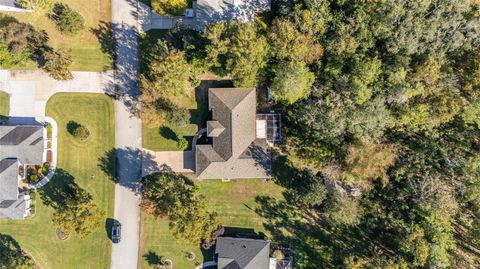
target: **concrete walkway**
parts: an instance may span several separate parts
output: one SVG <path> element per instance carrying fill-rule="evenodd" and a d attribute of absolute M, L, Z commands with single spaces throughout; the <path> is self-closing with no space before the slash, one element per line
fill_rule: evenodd
<path fill-rule="evenodd" d="M 139 93 L 138 78 L 139 70 L 138 27 L 137 19 L 138 9 L 138 0 L 112 0 L 112 14 L 113 34 L 115 41 L 115 79 L 114 83 L 116 91 L 115 112 L 115 141 L 117 164 L 116 178 L 118 183 L 115 187 L 115 195 L 114 218 L 122 224 L 121 242 L 112 245 L 111 269 L 132 269 L 137 268 L 139 245 L 140 217 L 140 198 L 137 192 L 141 175 L 142 158 L 141 147 L 141 120 L 136 116 Z"/>
<path fill-rule="evenodd" d="M 10 117 L 20 123 L 29 123 L 28 121 L 34 120 L 41 122 L 45 122 L 45 112 L 46 104 L 49 98 L 56 93 L 63 92 L 102 93 L 113 94 L 113 71 L 103 72 L 104 73 L 94 72 L 72 72 L 74 79 L 67 81 L 57 81 L 49 77 L 47 73 L 37 70 L 33 71 L 13 70 L 0 70 L 0 90 L 4 91 L 10 94 Z"/>
<path fill-rule="evenodd" d="M 48 149 L 45 145 L 45 153 L 43 154 L 46 154 L 46 150 L 51 150 L 52 154 L 52 160 L 50 163 L 50 170 L 48 174 L 48 175 L 38 182 L 34 184 L 28 184 L 28 188 L 33 189 L 37 189 L 42 187 L 48 183 L 53 177 L 56 170 L 57 165 L 58 133 L 58 126 L 56 122 L 53 118 L 49 117 L 45 117 L 45 122 L 50 124 L 52 128 L 52 137 L 50 141 L 51 146 Z M 46 137 L 46 129 L 44 129 L 44 137 Z"/>

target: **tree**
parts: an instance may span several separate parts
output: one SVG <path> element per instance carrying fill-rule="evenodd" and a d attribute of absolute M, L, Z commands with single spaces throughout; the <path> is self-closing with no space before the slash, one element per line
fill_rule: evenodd
<path fill-rule="evenodd" d="M 53 221 L 67 236 L 78 235 L 81 239 L 86 237 L 98 228 L 101 222 L 104 212 L 93 203 L 91 195 L 79 188 L 75 188 L 73 193 L 66 198 L 63 205 L 56 210 L 53 216 Z"/>
<path fill-rule="evenodd" d="M 183 176 L 172 173 L 159 173 L 145 177 L 145 188 L 143 192 L 141 206 L 143 211 L 156 217 L 168 217 L 170 230 L 175 237 L 194 243 L 199 244 L 203 239 L 207 239 L 210 234 L 218 225 L 217 217 L 215 212 L 207 210 L 208 206 L 205 197 L 197 194 L 197 188 L 192 184 Z"/>
<path fill-rule="evenodd" d="M 71 54 L 71 50 L 61 49 L 57 51 L 48 51 L 44 53 L 45 63 L 43 67 L 46 72 L 49 73 L 50 77 L 56 80 L 72 80 L 73 76 L 69 69 L 73 62 Z"/>
<path fill-rule="evenodd" d="M 359 184 L 367 187 L 370 183 L 367 180 L 373 180 L 380 179 L 385 183 L 388 181 L 387 170 L 394 162 L 396 158 L 395 148 L 392 146 L 379 143 L 375 141 L 366 140 L 358 144 L 353 144 L 348 146 L 346 159 L 345 161 L 346 165 L 345 170 L 343 173 L 343 180 L 351 184 Z"/>
<path fill-rule="evenodd" d="M 215 24 L 207 25 L 204 35 L 208 42 L 205 49 L 207 56 L 206 60 L 213 72 L 221 76 L 230 75 L 233 79 L 235 87 L 255 87 L 258 83 L 260 72 L 266 65 L 268 50 L 268 44 L 266 38 L 258 33 L 253 23 L 244 23 L 233 21 L 228 22 L 222 22 Z"/>
<path fill-rule="evenodd" d="M 58 29 L 63 32 L 74 34 L 84 29 L 84 25 L 85 23 L 83 17 L 76 11 L 71 8 L 68 5 L 61 3 L 56 2 L 54 6 L 50 17 L 54 20 L 57 25 Z"/>
<path fill-rule="evenodd" d="M 187 1 L 183 0 L 152 0 L 151 3 L 152 9 L 159 14 L 164 15 L 177 16 L 181 16 L 185 13 L 184 12 L 188 5 Z"/>
<path fill-rule="evenodd" d="M 358 198 L 350 197 L 345 193 L 335 192 L 329 198 L 326 205 L 326 214 L 331 222 L 335 224 L 348 225 L 355 225 L 359 223 L 362 212 L 362 208 L 360 207 Z"/>
<path fill-rule="evenodd" d="M 42 31 L 37 31 L 32 25 L 20 22 L 14 17 L 4 15 L 0 17 L 0 64 L 5 68 L 15 65 L 21 65 L 25 63 L 27 59 L 38 59 L 44 49 L 45 49 L 48 39 L 46 32 Z"/>
<path fill-rule="evenodd" d="M 217 213 L 208 211 L 208 206 L 205 197 L 200 195 L 193 198 L 190 205 L 186 205 L 179 207 L 174 211 L 169 214 L 169 227 L 173 235 L 178 238 L 197 244 L 210 236 L 211 231 L 215 230 L 218 225 Z"/>
<path fill-rule="evenodd" d="M 8 235 L 0 234 L 0 269 L 30 269 L 36 268 L 31 258 L 24 253 L 19 245 L 12 237 Z"/>
<path fill-rule="evenodd" d="M 282 62 L 276 67 L 274 69 L 275 76 L 272 82 L 271 88 L 273 97 L 278 101 L 284 102 L 288 104 L 292 104 L 299 100 L 307 98 L 310 93 L 315 77 L 313 73 L 309 71 L 308 67 L 306 66 L 304 62 L 296 61 L 298 62 L 289 61 L 291 62 Z"/>
<path fill-rule="evenodd" d="M 272 50 L 276 58 L 280 60 L 293 61 L 297 62 L 302 61 L 309 64 L 318 61 L 321 56 L 323 51 L 321 45 L 317 42 L 313 33 L 306 33 L 300 32 L 294 24 L 289 20 L 281 18 L 276 18 L 273 22 L 272 28 L 269 32 L 269 40 L 272 45 L 271 51 Z M 309 11 L 303 11 L 306 13 Z"/>
<path fill-rule="evenodd" d="M 16 65 L 22 64 L 26 62 L 27 59 L 31 56 L 31 52 L 28 50 L 24 50 L 17 54 L 10 52 L 10 51 L 7 44 L 1 40 L 0 41 L 0 65 L 4 68 L 10 68 Z"/>

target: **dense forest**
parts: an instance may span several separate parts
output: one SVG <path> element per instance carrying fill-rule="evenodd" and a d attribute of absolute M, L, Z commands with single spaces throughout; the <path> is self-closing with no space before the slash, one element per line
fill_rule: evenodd
<path fill-rule="evenodd" d="M 228 22 L 210 25 L 201 34 L 178 28 L 158 40 L 143 43 L 143 63 L 150 68 L 144 68 L 142 79 L 142 101 L 144 109 L 144 120 L 158 122 L 173 105 L 174 96 L 188 93 L 189 88 L 198 86 L 197 75 L 209 70 L 220 77 L 229 76 L 236 87 L 257 87 L 260 94 L 269 88 L 274 99 L 270 106 L 282 112 L 285 126 L 285 143 L 277 150 L 273 178 L 286 188 L 286 202 L 258 198 L 265 208 L 257 212 L 268 218 L 274 240 L 293 243 L 296 268 L 418 268 L 480 268 L 480 0 L 276 0 L 272 12 L 256 19 L 255 23 Z"/>

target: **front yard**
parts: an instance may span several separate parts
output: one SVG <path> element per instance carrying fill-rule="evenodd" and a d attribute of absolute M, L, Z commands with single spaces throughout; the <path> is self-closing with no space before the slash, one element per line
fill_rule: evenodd
<path fill-rule="evenodd" d="M 94 203 L 106 212 L 105 219 L 113 217 L 114 193 L 114 184 L 104 174 L 98 166 L 98 158 L 114 146 L 114 110 L 112 101 L 108 96 L 97 94 L 56 94 L 47 103 L 46 114 L 56 120 L 59 126 L 58 143 L 58 171 L 50 183 L 44 187 L 45 193 L 54 197 L 50 191 L 61 190 L 64 185 L 73 182 L 77 184 L 93 196 Z M 45 203 L 47 197 L 42 197 L 41 192 L 36 197 L 36 215 L 26 220 L 20 221 L 0 221 L 0 231 L 13 237 L 25 250 L 29 252 L 41 267 L 50 269 L 77 268 L 109 268 L 110 262 L 111 242 L 108 238 L 106 230 L 103 224 L 92 234 L 83 240 L 74 236 L 64 241 L 57 239 L 52 221 L 53 209 Z M 91 132 L 91 138 L 85 142 L 80 142 L 67 132 L 66 124 L 72 120 L 77 121 L 87 126 Z"/>
<path fill-rule="evenodd" d="M 144 125 L 142 127 L 142 146 L 145 148 L 156 151 L 174 151 L 179 150 L 177 147 L 177 141 L 183 136 L 189 143 L 189 148 L 186 150 L 191 150 L 191 142 L 193 137 L 201 128 L 205 128 L 209 113 L 208 108 L 208 89 L 211 88 L 232 87 L 232 82 L 229 80 L 216 80 L 209 78 L 212 80 L 202 80 L 201 85 L 195 90 L 195 94 L 191 97 L 181 96 L 175 96 L 175 102 L 183 107 L 187 107 L 189 109 L 191 117 L 188 125 L 182 126 L 171 124 L 167 124 L 159 126 L 151 127 Z"/>
<path fill-rule="evenodd" d="M 251 179 L 246 179 L 242 180 L 234 180 L 230 182 L 223 182 L 220 180 L 214 180 L 194 181 L 199 188 L 200 193 L 204 194 L 210 202 L 211 207 L 218 213 L 219 219 L 222 224 L 227 228 L 225 232 L 247 234 L 254 234 L 265 233 L 268 237 L 269 235 L 263 224 L 268 222 L 254 211 L 260 207 L 255 198 L 267 196 L 276 199 L 282 199 L 282 188 L 271 181 L 267 181 Z M 172 260 L 174 268 L 185 269 L 189 269 L 193 268 L 198 264 L 212 259 L 212 250 L 207 252 L 202 253 L 200 246 L 193 245 L 176 239 L 169 232 L 167 220 L 156 220 L 150 216 L 142 215 L 141 238 L 141 245 L 139 261 L 139 268 L 152 268 L 149 262 L 153 264 L 158 257 Z M 196 257 L 194 261 L 189 261 L 186 256 L 188 252 L 194 252 Z"/>
<path fill-rule="evenodd" d="M 72 53 L 73 61 L 72 70 L 85 71 L 104 71 L 112 68 L 112 62 L 110 54 L 111 47 L 107 29 L 110 27 L 111 15 L 111 0 L 93 0 L 89 1 L 79 0 L 53 0 L 55 1 L 44 0 L 45 3 L 49 2 L 53 3 L 58 2 L 65 3 L 73 9 L 81 14 L 85 21 L 85 28 L 79 33 L 72 35 L 63 33 L 58 30 L 55 24 L 48 16 L 47 12 L 42 9 L 40 11 L 31 13 L 8 13 L 22 22 L 29 23 L 39 30 L 45 30 L 49 38 L 48 44 L 55 49 L 64 48 L 72 49 Z M 27 65 L 14 67 L 20 69 L 33 69 L 37 68 L 37 63 L 33 61 L 29 61 Z"/>

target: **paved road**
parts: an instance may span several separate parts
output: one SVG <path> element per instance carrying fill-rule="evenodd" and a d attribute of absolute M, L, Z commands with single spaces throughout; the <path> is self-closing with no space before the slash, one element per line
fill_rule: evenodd
<path fill-rule="evenodd" d="M 137 9 L 137 0 L 112 0 L 112 19 L 114 35 L 116 46 L 115 82 L 117 93 L 117 99 L 115 103 L 115 125 L 117 157 L 117 177 L 118 183 L 115 189 L 115 217 L 122 225 L 122 237 L 120 243 L 112 245 L 111 269 L 132 269 L 137 268 L 139 241 L 139 231 L 140 219 L 139 198 L 135 192 L 141 173 L 141 120 L 134 115 L 135 103 L 139 94 L 138 82 L 139 62 L 138 54 Z"/>

